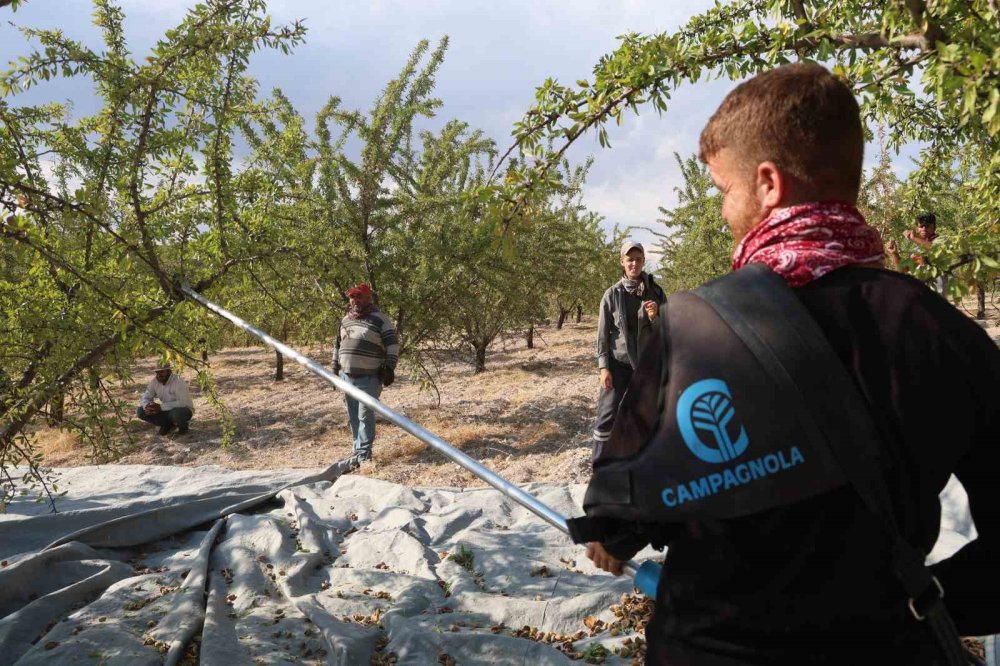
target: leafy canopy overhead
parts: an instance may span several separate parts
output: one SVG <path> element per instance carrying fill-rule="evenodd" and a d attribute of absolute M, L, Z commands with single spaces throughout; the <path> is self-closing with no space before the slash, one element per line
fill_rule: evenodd
<path fill-rule="evenodd" d="M 811 60 L 823 63 L 848 82 L 859 97 L 867 124 L 888 127 L 887 143 L 894 149 L 910 141 L 922 142 L 921 165 L 956 160 L 962 152 L 976 152 L 977 158 L 965 184 L 971 205 L 962 233 L 972 242 L 943 248 L 936 260 L 954 263 L 963 259 L 959 252 L 975 254 L 983 271 L 988 272 L 997 259 L 996 211 L 1000 208 L 1000 12 L 996 0 L 899 0 L 889 1 L 752 0 L 717 4 L 676 32 L 647 35 L 632 33 L 621 37 L 619 48 L 598 60 L 591 78 L 568 85 L 549 79 L 537 90 L 536 103 L 514 127 L 515 144 L 508 153 L 520 151 L 531 166 L 506 183 L 511 202 L 548 179 L 569 146 L 591 131 L 602 146 L 608 146 L 608 123 L 623 123 L 627 115 L 647 106 L 660 113 L 668 111 L 671 94 L 684 84 L 720 77 L 738 80 L 788 62 Z"/>
<path fill-rule="evenodd" d="M 111 398 L 105 382 L 110 378 L 127 379 L 133 357 L 156 349 L 195 363 L 192 353 L 207 314 L 194 308 L 184 308 L 173 277 L 182 274 L 199 290 L 208 289 L 257 258 L 282 252 L 265 233 L 266 221 L 245 205 L 248 193 L 233 157 L 232 138 L 239 117 L 251 112 L 257 85 L 246 73 L 252 53 L 265 47 L 286 51 L 303 40 L 302 25 L 272 26 L 261 0 L 212 0 L 198 5 L 139 62 L 130 53 L 123 30 L 124 12 L 110 0 L 96 0 L 94 18 L 104 43 L 99 49 L 68 38 L 60 30 L 21 29 L 38 47 L 0 76 L 0 266 L 10 278 L 0 281 L 0 359 L 0 508 L 14 484 L 10 465 L 29 464 L 37 472 L 37 459 L 24 429 L 46 411 L 64 427 L 95 443 L 95 455 L 106 449 L 111 430 L 122 428 L 130 410 Z M 93 115 L 75 116 L 69 104 L 17 105 L 19 93 L 56 77 L 81 76 L 91 80 L 100 107 Z M 62 410 L 67 395 L 72 409 Z"/>

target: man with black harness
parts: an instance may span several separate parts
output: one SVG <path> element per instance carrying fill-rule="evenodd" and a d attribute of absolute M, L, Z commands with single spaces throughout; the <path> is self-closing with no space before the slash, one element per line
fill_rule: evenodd
<path fill-rule="evenodd" d="M 654 613 L 647 627 L 647 663 L 723 666 L 741 664 L 964 664 L 958 636 L 1000 633 L 999 588 L 994 556 L 1000 553 L 1000 494 L 992 478 L 1000 465 L 999 350 L 978 326 L 917 280 L 881 268 L 884 253 L 881 238 L 855 208 L 862 167 L 863 133 L 857 102 L 848 88 L 819 65 L 797 63 L 758 76 L 732 90 L 703 131 L 699 147 L 723 198 L 723 213 L 737 240 L 732 274 L 690 292 L 673 295 L 647 339 L 611 435 L 596 463 L 584 503 L 587 516 L 569 521 L 571 532 L 598 566 L 614 573 L 646 544 L 669 548 Z M 979 537 L 947 560 L 925 568 L 923 560 L 937 539 L 940 522 L 939 494 L 953 472 L 967 490 Z"/>

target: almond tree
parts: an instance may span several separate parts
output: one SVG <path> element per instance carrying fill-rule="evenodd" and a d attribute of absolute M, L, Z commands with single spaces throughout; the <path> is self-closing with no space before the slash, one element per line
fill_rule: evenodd
<path fill-rule="evenodd" d="M 448 121 L 437 131 L 418 129 L 419 120 L 432 117 L 443 103 L 432 96 L 435 75 L 448 46 L 445 38 L 432 50 L 428 41 L 419 42 L 398 76 L 391 80 L 367 112 L 342 110 L 340 98 L 332 97 L 316 116 L 313 132 L 279 89 L 261 107 L 262 113 L 244 123 L 243 130 L 254 152 L 250 160 L 257 200 L 273 223 L 280 227 L 290 253 L 283 257 L 262 263 L 249 289 L 265 293 L 259 308 L 294 313 L 299 334 L 310 340 L 331 340 L 346 306 L 345 290 L 354 283 L 367 282 L 377 294 L 379 307 L 395 321 L 405 357 L 418 366 L 421 346 L 444 336 L 445 320 L 438 311 L 452 299 L 468 258 L 461 249 L 465 209 L 475 205 L 483 170 L 493 157 L 493 142 L 459 120 Z"/>
<path fill-rule="evenodd" d="M 179 275 L 203 292 L 255 257 L 281 251 L 268 233 L 267 220 L 244 212 L 231 148 L 236 119 L 252 106 L 256 85 L 246 74 L 250 54 L 263 47 L 289 51 L 305 34 L 301 25 L 272 26 L 261 0 L 209 0 L 194 7 L 176 28 L 168 30 L 141 62 L 130 53 L 123 29 L 123 11 L 110 0 L 95 0 L 95 21 L 103 35 L 103 46 L 96 48 L 67 38 L 61 31 L 21 29 L 39 47 L 0 77 L 0 205 L 6 212 L 0 225 L 0 255 L 14 279 L 0 284 L 0 347 L 6 350 L 0 360 L 7 388 L 0 417 L 0 505 L 13 487 L 12 465 L 27 465 L 37 482 L 41 477 L 26 429 L 70 389 L 82 391 L 93 408 L 83 421 L 62 423 L 98 445 L 116 407 L 102 387 L 102 377 L 126 375 L 133 356 L 159 349 L 198 365 L 191 353 L 193 323 L 207 316 L 195 307 L 177 307 L 184 301 L 174 281 Z M 18 105 L 18 93 L 56 78 L 88 77 L 101 106 L 93 115 L 76 116 L 67 104 Z"/>
<path fill-rule="evenodd" d="M 585 212 L 577 199 L 586 167 L 561 169 L 554 183 L 534 189 L 524 210 L 525 228 L 506 229 L 499 214 L 505 203 L 483 184 L 495 158 L 493 142 L 461 121 L 449 120 L 437 131 L 419 130 L 416 123 L 435 114 L 443 103 L 432 96 L 435 76 L 446 52 L 447 38 L 432 49 L 426 40 L 419 43 L 402 69 L 366 112 L 343 110 L 339 99 L 333 96 L 317 116 L 313 133 L 280 90 L 242 127 L 254 152 L 249 164 L 258 203 L 281 229 L 290 252 L 285 256 L 260 262 L 260 270 L 241 273 L 246 293 L 264 294 L 253 309 L 261 317 L 282 320 L 290 313 L 308 339 L 330 340 L 347 303 L 342 294 L 350 284 L 365 281 L 378 293 L 380 308 L 395 320 L 405 357 L 412 366 L 422 367 L 422 351 L 446 343 L 472 351 L 477 372 L 484 368 L 487 348 L 502 333 L 538 321 L 553 296 L 563 295 L 575 304 L 588 284 L 588 265 L 606 249 L 597 218 Z"/>
<path fill-rule="evenodd" d="M 730 271 L 730 257 L 734 248 L 732 235 L 721 213 L 721 194 L 717 191 L 705 166 L 694 155 L 684 160 L 676 152 L 674 157 L 680 167 L 685 186 L 675 188 L 679 202 L 673 209 L 659 208 L 664 217 L 659 220 L 666 228 L 666 232 L 654 232 L 660 239 L 659 248 L 662 254 L 658 273 L 667 294 L 680 290 L 690 289 Z"/>

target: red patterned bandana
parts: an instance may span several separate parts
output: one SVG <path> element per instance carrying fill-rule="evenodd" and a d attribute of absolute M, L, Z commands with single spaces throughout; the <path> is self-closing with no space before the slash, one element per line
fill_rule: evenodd
<path fill-rule="evenodd" d="M 744 237 L 735 250 L 732 260 L 733 269 L 737 270 L 750 263 L 765 263 L 792 287 L 802 286 L 840 267 L 856 264 L 881 263 L 885 256 L 883 244 L 879 232 L 867 224 L 860 212 L 854 206 L 839 202 L 812 202 L 775 210 Z"/>

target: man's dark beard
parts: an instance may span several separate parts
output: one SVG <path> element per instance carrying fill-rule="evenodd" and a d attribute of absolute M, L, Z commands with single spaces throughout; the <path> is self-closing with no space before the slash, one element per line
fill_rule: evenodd
<path fill-rule="evenodd" d="M 348 316 L 352 319 L 359 319 L 367 316 L 373 311 L 373 303 L 370 301 L 364 304 L 356 303 L 352 303 L 348 312 Z"/>

